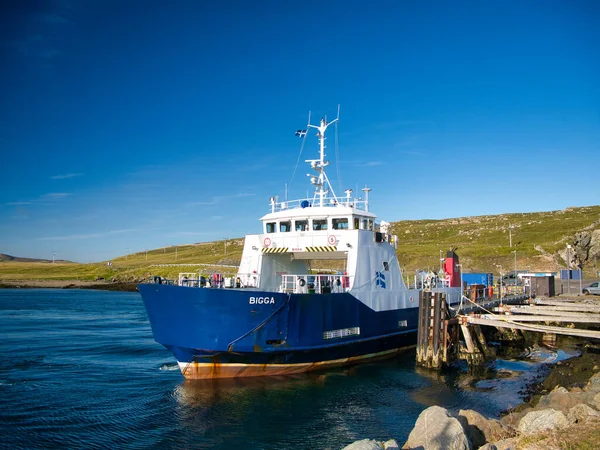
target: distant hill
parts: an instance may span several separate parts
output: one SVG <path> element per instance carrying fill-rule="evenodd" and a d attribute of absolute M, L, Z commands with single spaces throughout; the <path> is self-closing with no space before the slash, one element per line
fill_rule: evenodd
<path fill-rule="evenodd" d="M 406 276 L 413 276 L 418 269 L 439 270 L 441 256 L 445 256 L 446 251 L 455 248 L 459 256 L 463 272 L 489 272 L 497 274 L 514 270 L 516 261 L 516 270 L 545 271 L 557 271 L 567 266 L 567 244 L 571 246 L 569 253 L 572 268 L 582 267 L 586 277 L 596 277 L 600 268 L 600 206 L 572 207 L 557 211 L 530 213 L 519 213 L 432 220 L 411 220 L 392 222 L 391 233 L 397 235 L 397 253 L 400 265 Z M 241 259 L 244 237 L 218 241 L 165 247 L 121 256 L 113 259 L 111 266 L 104 262 L 81 264 L 57 260 L 55 265 L 46 259 L 23 258 L 0 254 L 0 280 L 33 280 L 40 279 L 71 280 L 110 280 L 120 282 L 131 282 L 144 280 L 157 274 L 175 280 L 180 272 L 224 273 L 229 276 L 235 274 Z M 342 270 L 341 261 L 320 261 L 316 269 L 327 268 Z"/>
<path fill-rule="evenodd" d="M 446 250 L 456 248 L 464 271 L 480 271 L 498 273 L 500 265 L 506 271 L 515 269 L 515 251 L 517 269 L 540 271 L 556 271 L 567 266 L 567 244 L 571 246 L 569 253 L 572 268 L 581 267 L 587 272 L 596 274 L 600 258 L 600 206 L 572 207 L 557 211 L 530 213 L 518 213 L 433 220 L 402 221 L 391 223 L 392 232 L 398 236 L 398 257 L 402 266 L 410 270 L 418 267 L 435 269 L 439 268 L 440 250 L 444 256 Z"/>
<path fill-rule="evenodd" d="M 516 256 L 517 270 L 556 271 L 566 267 L 567 244 L 571 245 L 570 253 L 571 267 L 582 267 L 587 274 L 595 276 L 599 269 L 600 259 L 600 206 L 582 207 L 571 207 L 558 211 L 527 213 L 517 213 L 431 220 L 411 220 L 392 222 L 391 227 L 392 233 L 398 236 L 397 254 L 401 267 L 409 274 L 419 269 L 439 269 L 440 259 L 450 248 L 456 248 L 464 272 L 486 272 L 499 273 L 501 265 L 504 272 L 514 270 Z M 222 264 L 235 266 L 239 264 L 244 242 L 243 237 L 228 240 L 168 247 L 134 254 L 113 259 L 116 263 L 139 267 L 154 264 Z"/>
<path fill-rule="evenodd" d="M 52 263 L 52 260 L 45 259 L 31 258 L 18 257 L 1 253 L 0 254 L 0 261 L 23 262 L 39 262 Z M 70 261 L 62 260 L 55 260 L 55 262 L 59 262 L 64 263 Z"/>

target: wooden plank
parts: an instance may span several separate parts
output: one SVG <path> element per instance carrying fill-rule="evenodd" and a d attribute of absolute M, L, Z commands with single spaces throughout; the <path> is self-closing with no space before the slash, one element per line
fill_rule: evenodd
<path fill-rule="evenodd" d="M 593 312 L 600 313 L 600 306 L 583 305 L 563 306 L 552 306 L 548 305 L 542 307 L 549 310 L 558 311 L 562 311 L 585 312 Z M 538 306 L 541 307 L 543 306 Z"/>
<path fill-rule="evenodd" d="M 600 323 L 600 315 L 591 316 L 580 317 L 582 316 L 571 316 L 567 317 L 561 316 L 543 315 L 537 316 L 515 315 L 510 315 L 506 316 L 501 316 L 514 322 L 525 322 L 546 321 L 555 322 L 578 323 Z M 486 314 L 480 316 L 492 320 L 499 320 L 494 318 L 493 318 Z"/>
<path fill-rule="evenodd" d="M 427 300 L 423 295 L 423 291 L 419 291 L 419 305 L 418 328 L 417 351 L 416 350 L 417 363 L 422 365 L 425 360 L 425 356 L 427 347 L 428 324 L 429 318 L 429 311 L 428 307 Z"/>
<path fill-rule="evenodd" d="M 468 353 L 472 353 L 471 354 L 475 353 L 475 348 L 470 331 L 468 327 L 468 325 L 460 324 L 461 327 L 467 348 Z"/>
<path fill-rule="evenodd" d="M 470 323 L 497 327 L 502 328 L 520 329 L 521 330 L 539 332 L 547 332 L 551 333 L 600 339 L 600 331 L 573 329 L 563 327 L 539 325 L 529 325 L 501 320 L 493 320 L 475 317 L 473 316 L 467 316 L 467 321 Z"/>
<path fill-rule="evenodd" d="M 567 306 L 585 304 L 578 300 L 570 299 L 552 300 L 544 298 L 537 298 L 533 300 L 535 304 L 555 306 Z M 600 306 L 600 304 L 596 305 L 591 306 Z"/>
<path fill-rule="evenodd" d="M 564 317 L 594 317 L 598 316 L 598 313 L 586 312 L 580 312 L 558 311 L 551 310 L 545 307 L 516 307 L 510 308 L 510 313 L 521 315 L 521 314 L 542 315 L 548 315 Z"/>
<path fill-rule="evenodd" d="M 434 360 L 438 358 L 440 339 L 442 306 L 442 298 L 440 293 L 435 293 L 433 297 L 433 356 Z"/>
<path fill-rule="evenodd" d="M 536 300 L 534 304 L 539 305 L 548 306 L 556 308 L 565 308 L 563 309 L 558 309 L 556 310 L 577 311 L 585 311 L 600 312 L 600 305 L 582 304 L 576 304 L 561 302 L 554 301 Z"/>

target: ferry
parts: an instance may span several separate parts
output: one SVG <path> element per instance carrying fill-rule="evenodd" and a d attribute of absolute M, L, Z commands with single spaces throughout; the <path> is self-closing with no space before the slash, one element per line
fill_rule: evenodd
<path fill-rule="evenodd" d="M 203 379 L 286 375 L 350 365 L 394 356 L 403 349 L 416 343 L 419 299 L 423 289 L 445 293 L 447 304 L 459 303 L 462 294 L 459 260 L 454 251 L 449 251 L 443 262 L 443 272 L 411 286 L 406 285 L 396 254 L 398 237 L 392 234 L 390 224 L 379 219 L 369 208 L 369 188 L 362 189 L 364 197 L 353 196 L 351 188 L 337 197 L 326 173 L 325 136 L 328 128 L 340 119 L 329 122 L 323 117 L 317 125 L 308 124 L 307 129 L 296 132 L 305 142 L 308 131 L 315 130 L 318 141 L 318 158 L 305 160 L 310 167 L 309 179 L 315 190 L 312 197 L 289 201 L 271 197 L 268 211 L 261 219 L 261 233 L 246 236 L 237 276 L 227 280 L 216 274 L 207 282 L 198 274 L 181 274 L 176 281 L 170 282 L 160 277 L 137 287 L 144 303 L 155 340 L 172 352 L 184 377 L 191 379 Z M 320 265 L 338 266 L 338 273 L 314 273 Z"/>

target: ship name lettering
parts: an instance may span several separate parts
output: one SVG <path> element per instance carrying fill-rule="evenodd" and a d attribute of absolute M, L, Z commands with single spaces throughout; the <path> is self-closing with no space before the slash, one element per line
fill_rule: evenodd
<path fill-rule="evenodd" d="M 275 303 L 274 298 L 275 297 L 250 297 L 249 300 L 249 304 L 273 304 Z"/>

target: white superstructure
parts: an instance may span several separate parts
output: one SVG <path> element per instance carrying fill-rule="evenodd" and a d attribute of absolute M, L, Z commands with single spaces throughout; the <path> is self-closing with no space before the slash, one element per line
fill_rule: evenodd
<path fill-rule="evenodd" d="M 345 197 L 337 197 L 324 170 L 328 163 L 325 159 L 325 133 L 328 127 L 337 121 L 328 122 L 323 118 L 318 126 L 311 125 L 307 127 L 316 129 L 320 147 L 319 159 L 305 160 L 316 173 L 309 176 L 315 188 L 313 197 L 281 202 L 275 197 L 270 198 L 270 212 L 262 217 L 262 234 L 246 235 L 242 258 L 237 277 L 242 287 L 255 287 L 261 291 L 301 293 L 341 293 L 348 292 L 373 309 L 380 310 L 416 306 L 418 299 L 418 291 L 406 289 L 396 255 L 397 237 L 390 234 L 389 223 L 378 220 L 376 215 L 369 211 L 368 194 L 371 189 L 364 187 L 365 199 L 352 197 L 352 190 L 345 190 Z M 335 260 L 341 269 L 335 274 L 313 274 L 317 261 Z M 458 300 L 458 291 L 456 299 L 448 299 L 451 303 Z"/>

